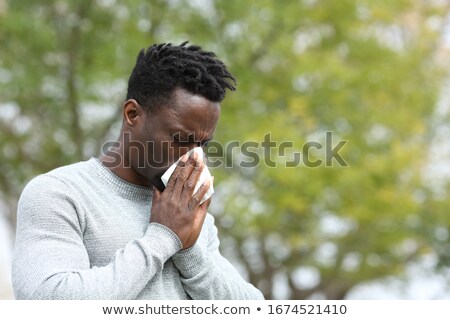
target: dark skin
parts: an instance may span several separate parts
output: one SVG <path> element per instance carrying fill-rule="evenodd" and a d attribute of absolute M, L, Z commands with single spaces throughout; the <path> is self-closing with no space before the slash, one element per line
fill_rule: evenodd
<path fill-rule="evenodd" d="M 201 172 L 205 165 L 194 153 L 188 158 L 186 152 L 211 140 L 220 115 L 220 104 L 209 100 L 199 95 L 193 94 L 181 88 L 176 88 L 173 92 L 168 106 L 158 106 L 151 111 L 147 111 L 133 99 L 127 100 L 123 106 L 123 122 L 118 147 L 109 153 L 100 157 L 104 165 L 110 168 L 113 173 L 131 183 L 144 186 L 153 187 L 153 198 L 150 222 L 159 223 L 166 226 L 176 233 L 182 243 L 183 249 L 193 246 L 198 239 L 211 199 L 200 205 L 200 201 L 208 189 L 211 182 L 207 180 L 194 195 L 194 189 Z M 160 179 L 163 173 L 184 154 L 165 188 Z M 113 167 L 111 158 L 115 159 Z"/>

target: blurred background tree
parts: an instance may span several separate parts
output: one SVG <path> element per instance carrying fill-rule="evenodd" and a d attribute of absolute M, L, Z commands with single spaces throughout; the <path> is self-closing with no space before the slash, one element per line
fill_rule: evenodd
<path fill-rule="evenodd" d="M 216 52 L 228 65 L 238 80 L 238 92 L 229 94 L 223 104 L 221 120 L 214 138 L 224 145 L 233 140 L 262 142 L 267 132 L 278 144 L 289 141 L 294 145 L 282 157 L 275 148 L 269 158 L 278 164 L 270 167 L 263 161 L 255 168 L 239 167 L 242 156 L 225 154 L 233 163 L 232 168 L 221 167 L 214 170 L 217 191 L 211 209 L 221 230 L 222 250 L 268 298 L 302 299 L 307 298 L 344 299 L 356 285 L 391 276 L 402 278 L 408 265 L 430 254 L 436 257 L 436 267 L 447 265 L 450 258 L 448 240 L 450 220 L 445 213 L 449 208 L 447 179 L 436 185 L 425 173 L 431 162 L 430 143 L 440 137 L 448 117 L 446 110 L 436 113 L 447 75 L 448 56 L 445 45 L 448 5 L 445 1 L 400 0 L 386 1 L 353 0 L 253 1 L 183 1 L 91 0 L 69 1 L 43 0 L 38 1 L 0 0 L 0 126 L 1 130 L 0 195 L 4 214 L 14 229 L 17 200 L 26 182 L 36 175 L 60 166 L 96 156 L 104 142 L 117 137 L 121 121 L 121 105 L 125 96 L 127 79 L 140 49 L 156 42 L 180 43 L 185 40 Z M 336 161 L 313 169 L 304 165 L 288 168 L 284 164 L 309 141 L 325 142 L 326 132 L 333 132 L 333 146 L 343 139 L 348 142 L 339 152 L 349 166 L 342 166 Z M 324 159 L 324 150 L 319 150 L 311 159 Z M 268 159 L 260 147 L 261 160 Z"/>

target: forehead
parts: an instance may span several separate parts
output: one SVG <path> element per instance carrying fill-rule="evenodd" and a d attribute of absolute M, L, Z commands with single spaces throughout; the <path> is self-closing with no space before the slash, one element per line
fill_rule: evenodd
<path fill-rule="evenodd" d="M 190 133 L 195 133 L 196 135 L 207 136 L 211 135 L 215 128 L 220 114 L 220 104 L 217 102 L 213 102 L 199 95 L 193 94 L 183 89 L 177 88 L 174 92 L 172 97 L 170 106 L 164 107 L 159 110 L 161 116 L 166 127 L 172 131 Z"/>

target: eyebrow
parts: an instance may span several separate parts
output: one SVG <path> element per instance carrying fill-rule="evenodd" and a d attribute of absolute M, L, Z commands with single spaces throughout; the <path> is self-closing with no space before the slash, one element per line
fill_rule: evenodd
<path fill-rule="evenodd" d="M 178 131 L 172 135 L 174 137 L 172 138 L 178 137 L 181 142 L 198 142 L 194 139 L 195 133 L 196 132 L 193 132 L 189 133 L 183 130 L 179 129 L 178 130 Z M 204 144 L 212 140 L 213 138 L 213 134 L 212 136 L 205 139 L 201 141 L 197 141 L 200 142 L 202 144 Z"/>

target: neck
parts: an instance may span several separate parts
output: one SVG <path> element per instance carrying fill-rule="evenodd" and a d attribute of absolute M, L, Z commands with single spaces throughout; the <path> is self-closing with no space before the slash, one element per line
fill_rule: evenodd
<path fill-rule="evenodd" d="M 124 180 L 133 184 L 149 187 L 153 186 L 148 179 L 137 173 L 133 168 L 130 162 L 129 157 L 129 153 L 125 150 L 122 131 L 121 133 L 121 138 L 117 141 L 112 144 L 112 146 L 108 148 L 106 152 L 102 152 L 99 159 L 103 165 L 109 169 L 116 175 Z"/>

